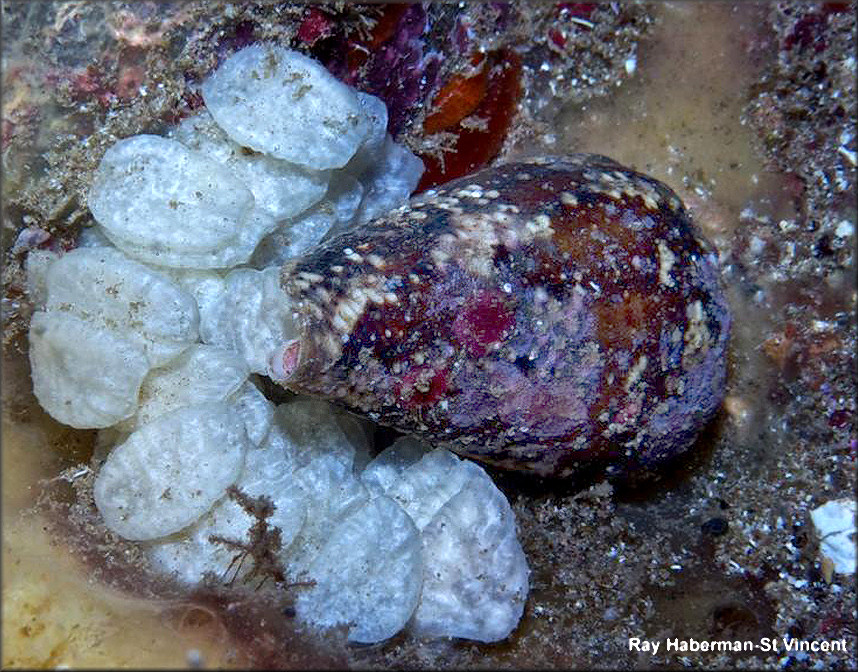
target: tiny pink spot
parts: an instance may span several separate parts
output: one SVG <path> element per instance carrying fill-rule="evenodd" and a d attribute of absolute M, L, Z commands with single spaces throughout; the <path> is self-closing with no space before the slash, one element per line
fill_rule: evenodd
<path fill-rule="evenodd" d="M 277 381 L 286 381 L 294 372 L 297 369 L 300 357 L 300 343 L 296 338 L 282 345 L 272 356 L 269 369 L 272 378 Z"/>
<path fill-rule="evenodd" d="M 515 323 L 515 313 L 504 303 L 504 298 L 498 291 L 480 290 L 469 299 L 457 315 L 453 323 L 453 334 L 470 356 L 480 357 L 486 354 L 490 345 L 505 340 Z"/>

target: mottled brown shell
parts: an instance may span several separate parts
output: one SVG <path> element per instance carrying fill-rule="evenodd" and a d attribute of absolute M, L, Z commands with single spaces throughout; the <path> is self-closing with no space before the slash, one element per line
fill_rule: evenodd
<path fill-rule="evenodd" d="M 723 396 L 730 317 L 713 256 L 701 243 L 679 198 L 665 185 L 598 155 L 541 158 L 490 168 L 425 193 L 390 214 L 332 240 L 283 269 L 283 285 L 300 317 L 300 358 L 286 386 L 294 391 L 321 396 L 403 431 L 417 433 L 433 443 L 507 467 L 554 475 L 572 474 L 582 462 L 601 457 L 620 465 L 647 464 L 686 449 L 717 409 Z"/>

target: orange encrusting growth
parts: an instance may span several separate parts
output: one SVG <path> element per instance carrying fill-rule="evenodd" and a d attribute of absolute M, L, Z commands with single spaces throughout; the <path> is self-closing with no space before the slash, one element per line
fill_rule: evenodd
<path fill-rule="evenodd" d="M 483 96 L 469 112 L 464 110 L 473 103 L 474 91 L 479 89 L 480 83 L 474 77 L 457 81 L 455 77 L 441 90 L 448 102 L 438 101 L 445 116 L 430 123 L 458 136 L 450 150 L 445 150 L 442 158 L 427 154 L 421 155 L 426 168 L 417 190 L 421 191 L 467 174 L 485 166 L 498 155 L 508 134 L 521 94 L 521 60 L 515 52 L 504 49 L 490 52 L 487 56 L 483 71 L 485 78 L 485 91 Z M 460 115 L 459 120 L 451 125 L 447 121 Z M 475 124 L 464 123 L 469 118 L 479 122 Z M 444 94 L 449 85 L 449 92 Z"/>
<path fill-rule="evenodd" d="M 424 131 L 429 134 L 447 130 L 458 124 L 466 117 L 474 112 L 486 96 L 488 85 L 488 73 L 484 64 L 482 68 L 477 74 L 470 76 L 456 74 L 443 86 L 433 100 L 431 108 L 435 111 L 425 118 L 423 125 Z"/>

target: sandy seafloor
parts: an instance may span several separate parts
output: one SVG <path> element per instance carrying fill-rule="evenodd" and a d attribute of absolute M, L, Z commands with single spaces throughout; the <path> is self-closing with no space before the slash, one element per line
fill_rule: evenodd
<path fill-rule="evenodd" d="M 502 157 L 591 150 L 662 179 L 680 194 L 721 256 L 723 278 L 735 317 L 725 408 L 689 453 L 635 483 L 610 483 L 598 477 L 566 483 L 539 482 L 515 475 L 494 474 L 516 510 L 522 543 L 531 565 L 531 592 L 521 624 L 508 640 L 494 645 L 418 641 L 403 634 L 375 647 L 348 647 L 338 632 L 319 638 L 295 633 L 287 615 L 265 595 L 183 595 L 145 576 L 129 549 L 80 524 L 59 520 L 86 487 L 70 488 L 70 480 L 83 483 L 95 433 L 61 427 L 40 410 L 30 391 L 25 335 L 29 309 L 21 288 L 21 264 L 29 246 L 46 244 L 38 229 L 67 246 L 88 215 L 71 194 L 84 187 L 100 153 L 117 137 L 145 130 L 153 107 L 169 106 L 178 86 L 169 68 L 153 74 L 133 64 L 105 85 L 117 94 L 102 108 L 83 100 L 75 111 L 55 64 L 80 74 L 112 47 L 104 25 L 148 66 L 169 53 L 147 54 L 159 31 L 176 31 L 197 11 L 190 2 L 171 14 L 149 8 L 164 25 L 134 24 L 131 3 L 93 6 L 70 2 L 6 4 L 3 11 L 3 166 L 4 334 L 2 434 L 3 667 L 204 667 L 609 668 L 856 668 L 855 575 L 837 574 L 821 559 L 808 512 L 829 500 L 856 497 L 855 87 L 856 45 L 854 5 L 677 2 L 641 6 L 637 30 L 624 34 L 619 69 L 608 36 L 602 61 L 584 53 L 578 63 L 601 63 L 607 85 L 581 90 L 567 86 L 505 144 Z M 720 641 L 785 637 L 811 641 L 846 640 L 847 653 L 762 653 L 665 652 L 667 638 Z M 250 6 L 213 5 L 193 20 L 224 21 Z M 628 650 L 630 636 L 663 642 L 657 656 Z M 93 98 L 106 90 L 83 82 Z M 255 18 L 274 11 L 253 5 Z"/>

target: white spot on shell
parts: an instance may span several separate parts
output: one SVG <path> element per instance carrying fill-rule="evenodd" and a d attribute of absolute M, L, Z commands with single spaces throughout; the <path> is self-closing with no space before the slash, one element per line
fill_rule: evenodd
<path fill-rule="evenodd" d="M 634 384 L 638 381 L 648 365 L 648 357 L 642 354 L 630 371 L 628 376 L 624 385 L 624 390 L 629 391 Z"/>
<path fill-rule="evenodd" d="M 657 244 L 659 260 L 659 279 L 660 283 L 672 288 L 675 284 L 670 272 L 676 260 L 674 253 L 668 247 L 663 240 L 659 240 Z"/>

